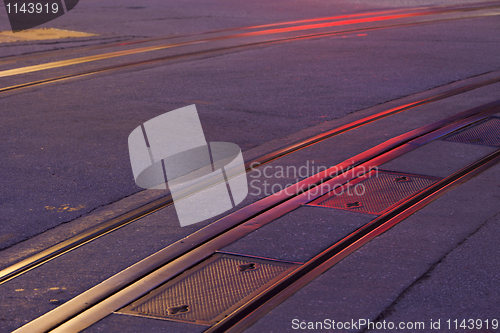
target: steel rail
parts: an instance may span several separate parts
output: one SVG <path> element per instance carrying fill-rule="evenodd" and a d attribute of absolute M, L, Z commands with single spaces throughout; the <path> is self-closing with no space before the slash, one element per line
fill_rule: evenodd
<path fill-rule="evenodd" d="M 172 204 L 173 202 L 171 196 L 167 195 L 132 210 L 91 228 L 55 245 L 5 268 L 0 271 L 0 285 L 39 266 L 63 254 L 73 250 L 96 239 L 116 230 Z M 311 137 L 299 141 L 280 149 L 257 158 L 245 165 L 247 171 L 308 147 L 340 134 L 363 126 L 392 115 L 423 105 L 437 101 L 495 83 L 500 82 L 500 77 L 497 77 L 451 90 L 410 103 L 383 111 Z M 455 121 L 460 118 L 470 114 L 471 111 L 466 111 L 448 119 L 451 121 Z"/>
<path fill-rule="evenodd" d="M 500 149 L 475 162 L 416 194 L 385 214 L 375 219 L 322 252 L 270 287 L 216 324 L 205 331 L 207 333 L 230 332 L 241 332 L 296 292 L 344 258 L 370 241 L 443 195 L 491 167 L 500 163 Z"/>
<path fill-rule="evenodd" d="M 15 332 L 41 332 L 53 329 L 57 332 L 77 331 L 86 327 L 153 289 L 166 280 L 173 277 L 211 255 L 211 254 L 265 224 L 270 222 L 303 204 L 315 199 L 331 190 L 333 182 L 344 184 L 358 177 L 360 169 L 369 170 L 394 158 L 419 147 L 417 144 L 407 144 L 412 140 L 425 138 L 431 140 L 460 129 L 500 111 L 500 100 L 470 110 L 409 132 L 392 139 L 350 159 L 339 166 L 351 166 L 352 176 L 345 172 L 339 175 L 329 175 L 332 169 L 338 170 L 338 165 L 294 185 L 305 190 L 290 197 L 284 195 L 285 190 L 261 200 L 219 220 L 154 254 L 65 303 L 54 310 L 40 317 L 20 328 Z M 308 190 L 315 186 L 321 190 L 312 196 Z"/>
<path fill-rule="evenodd" d="M 21 60 L 38 59 L 44 57 L 48 57 L 56 55 L 68 54 L 85 51 L 146 43 L 158 41 L 183 38 L 243 30 L 249 30 L 277 26 L 282 26 L 312 22 L 340 20 L 357 17 L 370 16 L 394 13 L 408 13 L 421 10 L 440 11 L 439 14 L 443 9 L 450 10 L 457 9 L 465 11 L 469 8 L 476 8 L 484 5 L 489 6 L 481 8 L 487 8 L 492 5 L 493 1 L 486 1 L 481 3 L 477 3 L 471 6 L 467 4 L 431 6 L 426 6 L 379 11 L 341 15 L 327 17 L 289 21 L 251 26 L 220 29 L 194 33 L 147 38 L 131 41 L 122 42 L 116 41 L 111 44 L 85 46 L 68 49 L 50 50 L 40 54 L 31 54 L 23 56 L 12 56 L 0 57 L 0 65 L 15 62 Z M 123 36 L 120 38 L 127 38 L 127 36 Z"/>
<path fill-rule="evenodd" d="M 248 37 L 268 35 L 332 27 L 336 26 L 378 22 L 404 18 L 460 12 L 474 11 L 497 8 L 500 6 L 490 4 L 486 6 L 477 6 L 462 8 L 431 10 L 419 12 L 413 12 L 363 18 L 351 18 L 343 20 L 324 23 L 312 23 L 304 25 L 298 25 L 281 28 L 276 28 L 250 32 L 245 32 L 232 35 L 220 36 L 197 40 L 170 44 L 165 44 L 142 47 L 93 55 L 71 59 L 57 61 L 17 68 L 0 71 L 0 77 L 5 77 L 35 72 L 48 69 L 58 68 L 101 60 L 148 52 L 161 50 L 170 48 L 195 44 L 215 41 Z"/>
<path fill-rule="evenodd" d="M 157 199 L 89 229 L 74 236 L 10 266 L 0 270 L 0 285 L 59 256 L 129 224 L 139 219 L 155 212 L 173 203 L 171 196 L 167 196 Z M 292 144 L 288 146 L 259 157 L 250 162 L 246 163 L 246 170 L 248 171 L 287 155 L 298 151 L 337 135 L 363 126 L 392 115 L 423 105 L 437 101 L 495 83 L 500 82 L 500 77 L 490 79 L 441 93 L 415 102 L 392 108 L 358 120 Z"/>
<path fill-rule="evenodd" d="M 263 41 L 216 48 L 200 51 L 167 56 L 108 66 L 86 70 L 81 72 L 43 79 L 6 87 L 0 89 L 0 93 L 8 92 L 30 87 L 72 79 L 100 73 L 143 65 L 189 57 L 204 55 L 225 51 L 237 50 L 238 49 L 277 43 L 308 39 L 319 38 L 349 33 L 355 33 L 379 30 L 384 29 L 413 26 L 417 25 L 451 21 L 462 19 L 468 19 L 493 15 L 491 14 L 444 19 L 432 20 L 417 22 L 385 25 L 373 27 L 350 29 L 342 30 L 331 32 L 326 32 L 279 38 Z M 193 42 L 180 43 L 173 45 L 167 46 L 158 49 L 170 48 L 175 46 L 196 44 L 197 43 L 203 43 L 206 41 L 191 41 Z M 226 37 L 218 39 L 228 39 Z"/>
<path fill-rule="evenodd" d="M 0 65 L 16 62 L 22 60 L 39 59 L 45 57 L 51 57 L 57 55 L 69 54 L 74 53 L 109 48 L 140 44 L 148 43 L 158 41 L 176 39 L 213 34 L 227 32 L 257 29 L 266 27 L 290 25 L 294 24 L 321 21 L 340 20 L 350 18 L 377 15 L 402 12 L 409 12 L 417 10 L 440 8 L 442 7 L 415 7 L 417 8 L 405 9 L 399 9 L 384 11 L 368 12 L 364 13 L 343 15 L 327 17 L 275 23 L 252 26 L 213 30 L 195 33 L 148 38 L 132 41 L 128 41 L 124 42 L 116 41 L 111 44 L 86 46 L 72 48 L 70 49 L 49 50 L 39 54 L 31 54 L 24 56 L 15 56 L 0 57 Z M 448 8 L 452 8 L 453 6 L 445 7 Z M 128 38 L 124 36 L 120 38 Z"/>

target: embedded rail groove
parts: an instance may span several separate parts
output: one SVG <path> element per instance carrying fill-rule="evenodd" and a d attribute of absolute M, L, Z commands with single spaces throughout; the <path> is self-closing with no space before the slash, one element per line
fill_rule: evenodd
<path fill-rule="evenodd" d="M 378 17 L 371 17 L 364 19 L 356 19 L 304 25 L 242 33 L 171 44 L 159 45 L 100 54 L 79 58 L 67 60 L 0 71 L 0 77 L 4 77 L 21 74 L 34 72 L 47 69 L 64 67 L 77 64 L 84 63 L 130 55 L 182 46 L 225 40 L 292 32 L 330 27 L 346 24 L 353 24 L 384 21 L 396 19 L 430 15 L 460 12 L 469 12 L 479 10 L 500 8 L 500 5 L 489 3 L 485 6 L 463 6 L 437 7 L 437 9 L 420 12 L 409 12 L 398 15 L 389 15 Z M 465 17 L 432 20 L 416 22 L 382 25 L 372 27 L 348 29 L 337 31 L 324 32 L 286 37 L 248 43 L 242 43 L 231 46 L 214 48 L 195 52 L 185 53 L 103 67 L 65 75 L 29 82 L 8 87 L 0 88 L 0 93 L 71 79 L 105 72 L 176 59 L 238 49 L 246 47 L 313 38 L 318 38 L 340 34 L 351 33 L 424 24 L 469 18 Z M 275 26 L 273 24 L 239 29 L 249 29 L 261 27 Z M 330 18 L 305 20 L 297 22 L 305 22 L 326 19 Z M 278 25 L 290 23 L 286 22 L 275 24 Z"/>
<path fill-rule="evenodd" d="M 54 329 L 54 332 L 77 331 L 85 328 L 189 268 L 210 256 L 216 251 L 303 204 L 310 202 L 330 191 L 332 183 L 346 185 L 361 175 L 355 171 L 370 172 L 373 168 L 417 148 L 426 143 L 480 121 L 500 111 L 500 100 L 458 114 L 391 139 L 341 164 L 341 170 L 353 170 L 351 177 L 348 172 L 332 175 L 327 174 L 333 169 L 340 170 L 338 165 L 295 184 L 295 188 L 302 188 L 306 185 L 307 189 L 290 197 L 284 196 L 282 192 L 263 199 L 217 221 L 156 253 L 67 302 L 57 308 L 20 328 L 15 332 L 41 332 Z M 240 331 L 256 320 L 266 312 L 318 275 L 377 235 L 383 232 L 448 191 L 488 168 L 500 162 L 500 151 L 497 151 L 417 193 L 388 212 L 374 220 L 315 257 L 289 275 L 209 329 L 208 332 L 219 332 L 229 330 Z M 315 195 L 308 192 L 311 187 L 320 188 Z"/>
<path fill-rule="evenodd" d="M 275 26 L 283 26 L 295 24 L 322 21 L 347 19 L 357 17 L 371 16 L 403 12 L 409 12 L 422 8 L 413 8 L 412 10 L 404 9 L 399 9 L 384 11 L 371 12 L 347 15 L 334 16 L 330 17 L 300 20 L 296 21 L 283 22 L 244 27 L 221 29 L 188 34 L 164 36 L 160 37 L 146 38 L 125 42 L 115 41 L 110 44 L 86 46 L 69 49 L 52 50 L 37 54 L 31 54 L 23 56 L 8 56 L 3 59 L 7 60 L 0 60 L 0 65 L 15 62 L 21 60 L 28 60 L 74 53 L 81 53 L 85 51 L 111 48 L 116 47 L 148 43 L 158 41 L 176 39 L 197 36 L 244 30 L 250 30 Z M 127 36 L 122 37 L 127 39 Z"/>
<path fill-rule="evenodd" d="M 89 229 L 38 253 L 8 267 L 0 271 L 0 285 L 59 256 L 120 228 L 172 204 L 173 202 L 171 196 L 167 195 L 98 225 Z M 451 90 L 401 106 L 392 108 L 358 120 L 300 141 L 283 148 L 259 157 L 245 165 L 247 171 L 252 169 L 256 165 L 260 166 L 325 140 L 334 136 L 363 126 L 392 115 L 423 105 L 441 100 L 492 84 L 500 82 L 500 76 L 473 84 Z M 448 118 L 450 122 L 454 121 L 471 113 L 471 111 L 466 111 L 455 116 Z M 345 166 L 347 170 L 351 166 Z"/>
<path fill-rule="evenodd" d="M 330 247 L 310 260 L 286 277 L 255 298 L 250 301 L 218 323 L 206 330 L 207 333 L 230 332 L 241 332 L 289 297 L 351 253 L 358 249 L 371 240 L 394 226 L 412 214 L 446 193 L 491 167 L 500 163 L 500 149 L 440 181 L 405 201 L 387 213 L 377 218 L 361 228 Z"/>
<path fill-rule="evenodd" d="M 461 12 L 485 9 L 492 9 L 498 7 L 491 2 L 487 2 L 479 5 L 463 5 L 437 6 L 429 7 L 429 6 L 390 10 L 343 15 L 328 17 L 274 23 L 243 27 L 222 29 L 178 35 L 174 35 L 159 37 L 147 38 L 125 42 L 116 41 L 111 44 L 99 45 L 85 46 L 74 49 L 67 49 L 47 51 L 43 53 L 33 55 L 19 56 L 14 57 L 8 56 L 6 60 L 0 60 L 0 65 L 15 62 L 21 60 L 28 60 L 41 58 L 45 56 L 50 56 L 68 54 L 91 50 L 102 49 L 131 45 L 141 44 L 158 41 L 176 39 L 196 36 L 200 36 L 220 33 L 247 30 L 254 30 L 262 28 L 285 26 L 291 26 L 295 24 L 302 24 L 323 21 L 336 21 L 341 23 L 349 19 L 371 16 L 394 14 L 398 13 L 418 15 L 425 15 L 440 14 L 454 12 Z M 122 37 L 127 39 L 127 36 Z M 487 6 L 482 6 L 484 4 Z"/>

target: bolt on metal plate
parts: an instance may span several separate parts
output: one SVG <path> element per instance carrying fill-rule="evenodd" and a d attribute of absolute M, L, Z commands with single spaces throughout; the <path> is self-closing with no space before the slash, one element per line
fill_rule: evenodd
<path fill-rule="evenodd" d="M 298 264 L 274 260 L 221 253 L 216 253 L 211 257 L 152 291 L 129 305 L 117 311 L 119 313 L 152 318 L 180 321 L 204 325 L 212 325 L 223 318 L 249 299 L 256 295 L 293 270 L 297 268 Z"/>
<path fill-rule="evenodd" d="M 309 203 L 308 205 L 325 207 L 369 214 L 379 215 L 384 213 L 407 198 L 440 180 L 440 178 L 435 177 L 400 173 L 377 170 L 374 170 L 369 173 L 358 178 L 350 183 L 350 187 L 346 190 L 333 190 L 321 197 Z"/>
<path fill-rule="evenodd" d="M 479 145 L 488 146 L 500 147 L 500 119 L 495 117 L 489 117 L 484 121 L 478 124 L 470 126 L 464 129 L 457 132 L 453 133 L 442 139 L 442 140 L 447 141 L 458 142 L 462 143 Z"/>

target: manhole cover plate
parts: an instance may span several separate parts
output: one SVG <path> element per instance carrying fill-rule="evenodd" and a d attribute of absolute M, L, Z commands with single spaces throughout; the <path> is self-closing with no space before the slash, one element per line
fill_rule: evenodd
<path fill-rule="evenodd" d="M 220 253 L 216 253 L 208 259 L 161 286 L 117 312 L 126 314 L 194 323 L 206 325 L 212 325 L 250 298 L 259 293 L 273 283 L 296 268 L 297 264 L 279 261 Z"/>
<path fill-rule="evenodd" d="M 491 117 L 487 119 L 487 120 L 476 125 L 471 126 L 456 133 L 453 133 L 442 140 L 446 141 L 450 141 L 463 143 L 480 145 L 489 146 L 500 147 L 500 119 L 495 117 Z"/>
<path fill-rule="evenodd" d="M 308 204 L 314 206 L 319 206 L 377 215 L 385 213 L 393 206 L 416 193 L 438 181 L 441 178 L 426 176 L 376 170 L 353 181 L 349 189 L 342 192 L 338 189 L 330 192 Z"/>

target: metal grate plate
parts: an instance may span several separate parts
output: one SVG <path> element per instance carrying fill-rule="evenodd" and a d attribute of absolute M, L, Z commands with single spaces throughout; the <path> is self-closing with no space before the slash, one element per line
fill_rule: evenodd
<path fill-rule="evenodd" d="M 491 117 L 483 122 L 465 129 L 449 136 L 443 139 L 445 141 L 450 141 L 457 142 L 480 145 L 489 146 L 500 147 L 500 119 L 495 117 Z"/>
<path fill-rule="evenodd" d="M 172 280 L 161 286 L 117 312 L 120 313 L 208 325 L 212 325 L 250 298 L 259 293 L 273 283 L 297 267 L 297 264 L 273 260 L 218 253 Z"/>
<path fill-rule="evenodd" d="M 309 203 L 309 205 L 326 207 L 377 215 L 385 213 L 393 206 L 416 193 L 438 181 L 440 178 L 425 176 L 375 170 L 364 176 L 360 177 L 352 183 L 349 189 L 342 192 L 338 189 L 330 192 L 319 198 Z"/>

